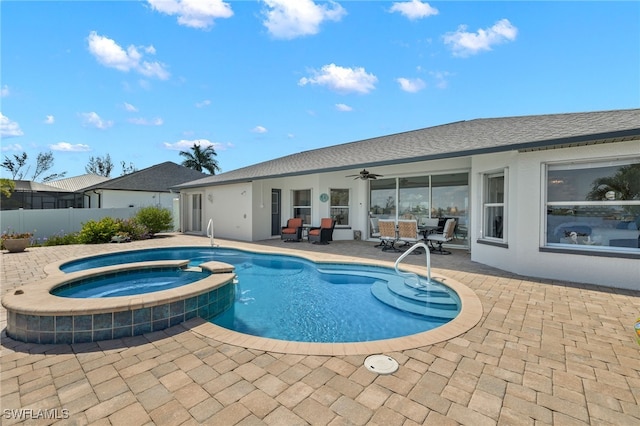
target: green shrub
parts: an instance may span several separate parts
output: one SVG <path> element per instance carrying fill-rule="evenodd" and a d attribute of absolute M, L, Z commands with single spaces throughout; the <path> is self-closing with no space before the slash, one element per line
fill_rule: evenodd
<path fill-rule="evenodd" d="M 112 217 L 106 217 L 98 221 L 91 220 L 83 224 L 83 226 L 79 234 L 79 243 L 86 244 L 96 244 L 110 242 L 112 237 L 119 231 L 117 222 Z"/>
<path fill-rule="evenodd" d="M 118 227 L 118 233 L 127 235 L 131 240 L 140 240 L 149 238 L 149 231 L 147 227 L 138 222 L 136 218 L 129 219 L 115 219 Z"/>
<path fill-rule="evenodd" d="M 172 213 L 167 208 L 148 206 L 150 207 L 144 207 L 139 210 L 134 217 L 136 222 L 146 227 L 150 235 L 171 229 L 173 224 Z"/>
<path fill-rule="evenodd" d="M 44 238 L 37 241 L 38 245 L 47 246 L 68 245 L 73 244 L 77 244 L 80 242 L 79 233 L 75 233 L 65 234 L 61 231 L 60 233 L 49 236 Z"/>

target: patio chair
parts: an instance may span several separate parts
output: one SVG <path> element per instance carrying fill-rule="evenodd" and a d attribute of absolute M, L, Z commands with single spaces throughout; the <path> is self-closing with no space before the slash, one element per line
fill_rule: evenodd
<path fill-rule="evenodd" d="M 442 233 L 436 233 L 428 234 L 426 238 L 430 248 L 430 251 L 435 253 L 442 254 L 451 254 L 451 251 L 443 250 L 442 245 L 447 242 L 452 241 L 454 236 L 454 231 L 456 224 L 456 219 L 447 219 Z M 433 244 L 435 243 L 437 247 Z"/>
<path fill-rule="evenodd" d="M 329 241 L 332 241 L 332 237 L 333 231 L 335 227 L 336 221 L 331 218 L 322 218 L 321 223 L 319 227 L 310 227 L 308 234 L 308 241 L 317 244 L 329 244 Z"/>
<path fill-rule="evenodd" d="M 298 242 L 302 240 L 302 230 L 303 222 L 302 218 L 292 218 L 288 220 L 286 226 L 282 227 L 281 232 L 281 239 L 288 243 L 293 241 Z"/>
<path fill-rule="evenodd" d="M 398 239 L 400 242 L 404 242 L 404 246 L 413 245 L 423 240 L 419 237 L 419 233 L 417 224 L 417 220 L 413 219 L 413 220 L 402 219 L 398 221 Z M 411 254 L 422 254 L 421 250 L 414 250 Z"/>
<path fill-rule="evenodd" d="M 386 220 L 380 219 L 378 223 L 380 231 L 380 238 L 383 243 L 382 247 L 382 251 L 390 251 L 399 252 L 400 250 L 395 247 L 395 243 L 398 239 L 396 229 L 396 225 L 394 220 Z"/>
<path fill-rule="evenodd" d="M 380 238 L 380 232 L 378 223 L 379 219 L 376 217 L 371 217 L 370 220 L 371 227 L 370 236 L 374 238 Z M 373 247 L 380 247 L 384 245 L 382 240 L 380 240 L 380 243 Z"/>

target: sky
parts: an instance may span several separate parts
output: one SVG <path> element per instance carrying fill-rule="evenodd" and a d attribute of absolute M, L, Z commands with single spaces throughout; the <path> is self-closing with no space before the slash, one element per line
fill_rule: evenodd
<path fill-rule="evenodd" d="M 139 170 L 167 161 L 182 163 L 181 151 L 191 151 L 192 145 L 213 146 L 222 172 L 313 149 L 470 119 L 638 108 L 640 104 L 640 1 L 508 1 L 424 2 L 275 0 L 253 1 L 187 0 L 111 1 L 1 1 L 0 6 L 0 135 L 3 161 L 26 152 L 31 175 L 39 153 L 51 153 L 55 162 L 46 174 L 64 173 L 67 178 L 84 174 L 91 158 L 110 157 L 114 165 L 111 177 L 122 175 L 122 164 Z M 2 167 L 0 177 L 13 177 Z"/>

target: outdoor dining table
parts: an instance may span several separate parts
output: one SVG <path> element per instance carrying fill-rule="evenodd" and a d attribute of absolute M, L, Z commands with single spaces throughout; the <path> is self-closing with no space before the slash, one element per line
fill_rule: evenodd
<path fill-rule="evenodd" d="M 429 225 L 425 225 L 423 226 L 418 226 L 418 230 L 423 234 L 423 238 L 426 239 L 428 235 L 436 231 L 437 231 L 438 227 L 437 225 L 435 226 Z"/>

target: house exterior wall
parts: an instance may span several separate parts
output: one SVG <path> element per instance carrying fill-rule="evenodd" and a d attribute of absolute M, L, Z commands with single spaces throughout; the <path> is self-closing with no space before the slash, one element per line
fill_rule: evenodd
<path fill-rule="evenodd" d="M 178 194 L 167 192 L 125 191 L 127 190 L 97 190 L 101 197 L 100 208 L 113 208 L 140 207 L 157 206 L 172 210 L 173 208 L 173 200 Z M 92 207 L 97 207 L 97 202 L 92 198 Z"/>
<path fill-rule="evenodd" d="M 468 242 L 472 260 L 487 265 L 522 275 L 632 289 L 640 289 L 640 263 L 637 258 L 606 257 L 595 254 L 555 253 L 542 251 L 545 235 L 545 164 L 549 162 L 594 161 L 617 158 L 637 158 L 640 154 L 640 141 L 626 142 L 527 152 L 511 151 L 431 161 L 372 167 L 372 171 L 390 178 L 456 172 L 469 172 L 469 215 Z M 350 189 L 350 226 L 334 229 L 334 240 L 350 240 L 354 238 L 354 231 L 361 231 L 363 238 L 367 238 L 369 226 L 368 202 L 369 182 L 345 177 L 360 170 L 332 172 L 282 178 L 265 179 L 247 183 L 213 186 L 182 191 L 182 196 L 195 192 L 204 193 L 203 234 L 208 218 L 214 218 L 216 237 L 248 241 L 256 241 L 271 238 L 271 189 L 281 189 L 281 226 L 292 216 L 292 190 L 311 189 L 311 221 L 313 225 L 319 224 L 321 218 L 330 216 L 330 202 L 322 202 L 319 194 L 330 193 L 330 189 Z M 505 231 L 507 238 L 506 244 L 491 245 L 479 243 L 482 233 L 482 174 L 499 171 L 508 170 Z"/>
<path fill-rule="evenodd" d="M 254 208 L 252 204 L 253 197 L 252 192 L 253 188 L 251 183 L 241 183 L 222 186 L 197 188 L 181 191 L 181 228 L 187 232 L 206 235 L 209 220 L 213 220 L 214 236 L 229 239 L 248 241 L 252 241 Z M 192 231 L 190 204 L 188 198 L 196 194 L 202 194 L 202 222 L 200 231 Z"/>
<path fill-rule="evenodd" d="M 476 194 L 472 197 L 475 205 L 472 217 L 471 260 L 522 275 L 617 287 L 636 290 L 640 289 L 640 261 L 636 258 L 606 257 L 595 254 L 543 252 L 539 249 L 544 245 L 545 225 L 545 164 L 553 162 L 590 161 L 610 160 L 624 158 L 637 158 L 640 154 L 640 141 L 605 144 L 519 153 L 515 152 L 475 156 L 473 160 L 473 188 Z M 481 173 L 505 168 L 509 168 L 507 224 L 508 248 L 478 244 L 481 216 Z"/>

